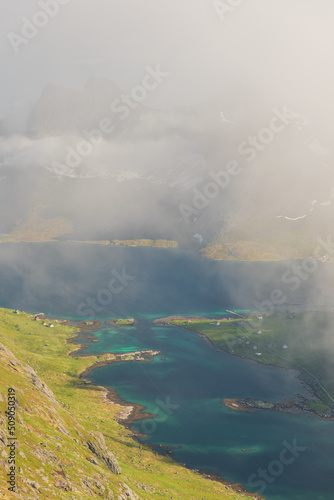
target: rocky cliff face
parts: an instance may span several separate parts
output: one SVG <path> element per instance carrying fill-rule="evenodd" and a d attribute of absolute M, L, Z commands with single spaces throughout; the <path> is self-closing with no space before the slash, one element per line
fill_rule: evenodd
<path fill-rule="evenodd" d="M 93 436 L 87 441 L 88 449 L 97 456 L 108 468 L 110 470 L 115 474 L 121 474 L 121 469 L 114 454 L 107 449 L 105 441 L 103 434 L 100 432 L 95 435 L 95 440 Z"/>

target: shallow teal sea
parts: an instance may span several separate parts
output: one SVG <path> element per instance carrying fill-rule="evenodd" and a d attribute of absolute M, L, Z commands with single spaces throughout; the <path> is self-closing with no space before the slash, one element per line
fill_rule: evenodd
<path fill-rule="evenodd" d="M 144 441 L 157 449 L 159 444 L 173 447 L 174 458 L 190 467 L 214 472 L 231 481 L 241 483 L 250 491 L 260 493 L 269 500 L 332 500 L 334 496 L 334 424 L 308 415 L 291 415 L 271 412 L 249 413 L 235 413 L 222 405 L 221 398 L 254 397 L 278 401 L 307 391 L 293 372 L 262 366 L 236 358 L 217 350 L 196 334 L 182 329 L 154 326 L 152 319 L 172 314 L 220 315 L 228 309 L 252 309 L 254 302 L 266 299 L 273 288 L 280 288 L 286 295 L 288 305 L 317 301 L 320 305 L 329 304 L 333 297 L 334 265 L 325 264 L 294 293 L 283 287 L 281 277 L 288 263 L 272 264 L 222 263 L 204 261 L 191 254 L 167 250 L 112 248 L 57 243 L 53 244 L 0 245 L 0 306 L 48 313 L 53 316 L 81 319 L 78 307 L 99 296 L 99 292 L 107 287 L 114 270 L 120 272 L 124 268 L 127 274 L 134 277 L 120 293 L 114 295 L 111 302 L 96 311 L 96 317 L 102 321 L 112 317 L 135 317 L 136 327 L 117 327 L 105 326 L 95 332 L 98 343 L 87 344 L 86 353 L 125 352 L 141 349 L 157 349 L 162 353 L 148 362 L 120 362 L 96 369 L 90 376 L 98 384 L 113 387 L 124 400 L 142 405 L 156 418 L 134 422 L 133 427 L 146 435 Z"/>
<path fill-rule="evenodd" d="M 334 424 L 309 416 L 267 412 L 257 413 L 235 413 L 222 405 L 221 398 L 244 397 L 255 397 L 275 401 L 307 393 L 293 372 L 263 367 L 233 357 L 217 351 L 195 334 L 176 328 L 153 328 L 150 320 L 140 319 L 137 328 L 128 328 L 126 332 L 112 331 L 100 333 L 100 342 L 88 351 L 100 351 L 125 352 L 129 345 L 134 349 L 154 348 L 160 350 L 162 354 L 149 363 L 134 362 L 113 364 L 96 369 L 90 376 L 97 384 L 113 387 L 124 400 L 139 403 L 147 410 L 158 415 L 155 419 L 136 421 L 132 427 L 147 436 L 143 441 L 154 445 L 161 444 L 176 448 L 172 451 L 175 459 L 191 467 L 214 472 L 233 482 L 241 482 L 249 491 L 262 493 L 265 498 L 278 500 L 299 499 L 333 499 L 333 466 Z M 277 465 L 282 451 L 287 445 L 297 444 L 296 457 L 288 453 L 289 465 Z M 267 481 L 257 476 L 260 468 L 268 471 Z"/>

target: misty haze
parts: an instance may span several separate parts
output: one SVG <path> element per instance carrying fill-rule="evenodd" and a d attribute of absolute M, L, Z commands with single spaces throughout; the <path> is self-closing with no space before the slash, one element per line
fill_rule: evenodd
<path fill-rule="evenodd" d="M 114 0 L 11 0 L 1 15 L 2 79 L 0 105 L 0 352 L 1 369 L 0 488 L 5 498 L 57 499 L 202 499 L 332 500 L 334 493 L 332 449 L 334 445 L 334 202 L 333 91 L 334 7 L 329 0 L 202 0 L 122 2 Z"/>

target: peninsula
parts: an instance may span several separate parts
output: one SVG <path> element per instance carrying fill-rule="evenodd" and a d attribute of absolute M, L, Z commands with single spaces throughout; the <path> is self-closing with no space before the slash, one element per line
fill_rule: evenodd
<path fill-rule="evenodd" d="M 207 318 L 191 316 L 173 316 L 165 318 L 156 319 L 154 324 L 162 326 L 175 326 L 188 329 L 202 336 L 214 346 L 232 355 L 263 364 L 298 370 L 300 376 L 310 389 L 314 395 L 313 399 L 294 402 L 296 410 L 309 411 L 324 418 L 334 418 L 334 379 L 332 375 L 332 361 L 334 354 L 334 345 L 330 337 L 334 326 L 334 313 L 330 311 L 316 311 L 297 314 L 286 312 L 280 312 L 269 314 L 259 313 L 241 314 L 230 311 L 229 315 L 218 318 Z M 265 409 L 263 405 L 243 401 L 235 404 L 240 408 Z M 285 403 L 275 405 L 277 411 L 285 410 Z"/>

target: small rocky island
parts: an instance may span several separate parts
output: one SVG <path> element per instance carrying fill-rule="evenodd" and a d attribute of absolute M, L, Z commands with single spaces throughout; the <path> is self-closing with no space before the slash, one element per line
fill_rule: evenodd
<path fill-rule="evenodd" d="M 134 318 L 117 318 L 119 319 L 115 319 L 107 321 L 106 322 L 106 323 L 114 326 L 133 326 L 137 323 L 136 322 Z"/>
<path fill-rule="evenodd" d="M 297 400 L 289 400 L 287 399 L 282 402 L 275 403 L 251 398 L 229 399 L 223 399 L 223 404 L 227 407 L 235 411 L 246 411 L 251 412 L 263 410 L 268 410 L 278 412 L 291 413 L 298 414 L 296 413 L 306 412 L 317 415 L 322 418 L 330 419 L 334 419 L 334 409 L 321 402 L 314 399 L 309 399 L 299 396 Z"/>

